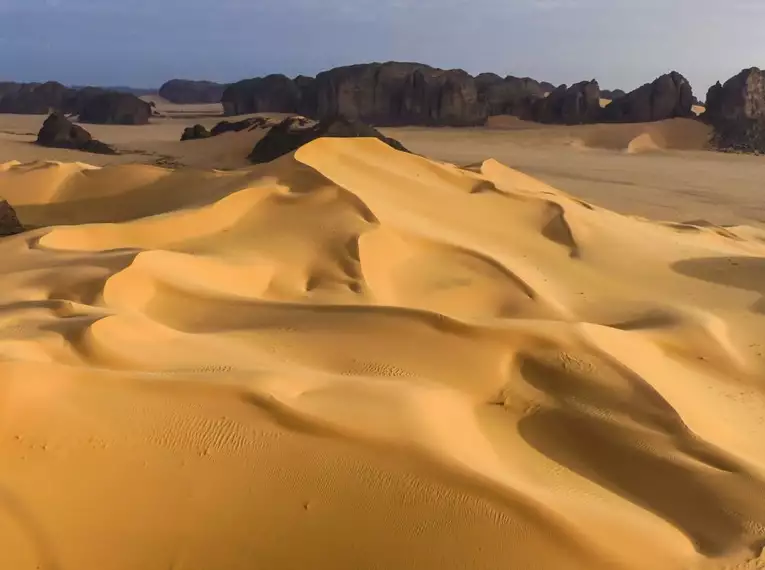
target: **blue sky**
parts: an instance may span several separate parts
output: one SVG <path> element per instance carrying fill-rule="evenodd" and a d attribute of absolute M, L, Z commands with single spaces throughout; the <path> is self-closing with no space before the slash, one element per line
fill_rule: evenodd
<path fill-rule="evenodd" d="M 690 78 L 696 94 L 703 98 L 709 85 L 752 65 L 765 66 L 765 34 L 761 31 L 765 8 L 764 0 L 418 0 L 0 0 L 0 80 L 36 81 L 52 79 L 71 84 L 129 85 L 152 88 L 173 77 L 230 81 L 274 72 L 314 74 L 326 68 L 349 63 L 392 60 L 419 61 L 441 67 L 460 67 L 472 73 L 491 71 L 501 74 L 527 75 L 556 83 L 570 83 L 585 79 L 598 78 L 602 87 L 630 89 L 674 68 Z"/>

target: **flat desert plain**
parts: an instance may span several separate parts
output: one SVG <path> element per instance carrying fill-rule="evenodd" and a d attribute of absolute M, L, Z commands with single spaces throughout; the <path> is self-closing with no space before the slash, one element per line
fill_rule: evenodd
<path fill-rule="evenodd" d="M 117 158 L 43 149 L 30 144 L 43 117 L 0 116 L 0 192 L 30 231 L 0 241 L 0 568 L 25 570 L 465 569 L 752 570 L 765 567 L 765 205 L 762 193 L 763 158 L 709 153 L 706 127 L 693 121 L 581 127 L 540 127 L 502 118 L 483 129 L 385 129 L 417 154 L 400 153 L 374 139 L 321 139 L 269 164 L 248 167 L 244 158 L 263 131 L 245 131 L 199 141 L 177 142 L 185 125 L 219 121 L 209 109 L 185 110 L 159 106 L 166 116 L 145 127 L 89 126 L 93 135 L 125 152 Z"/>

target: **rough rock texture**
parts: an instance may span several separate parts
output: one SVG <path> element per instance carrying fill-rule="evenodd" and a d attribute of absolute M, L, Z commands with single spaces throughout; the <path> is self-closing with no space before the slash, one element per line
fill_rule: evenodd
<path fill-rule="evenodd" d="M 54 111 L 72 112 L 72 99 L 77 92 L 57 82 L 47 82 L 42 84 L 34 84 L 4 83 L 0 84 L 0 113 L 29 114 L 47 114 Z"/>
<path fill-rule="evenodd" d="M 189 140 L 193 140 L 209 138 L 213 135 L 207 129 L 207 128 L 200 124 L 192 126 L 185 129 L 181 137 L 181 142 Z"/>
<path fill-rule="evenodd" d="M 93 139 L 89 132 L 80 126 L 74 124 L 61 113 L 55 112 L 47 118 L 38 134 L 36 144 L 47 147 L 71 149 L 100 154 L 117 154 L 115 150 L 104 143 Z"/>
<path fill-rule="evenodd" d="M 713 145 L 721 149 L 745 152 L 765 153 L 765 71 L 753 67 L 742 71 L 722 84 L 718 83 L 709 89 L 706 100 L 706 109 L 700 118 L 714 126 Z"/>
<path fill-rule="evenodd" d="M 323 137 L 371 137 L 379 139 L 397 150 L 408 152 L 397 140 L 384 136 L 377 130 L 356 120 L 352 120 L 342 117 L 327 118 L 319 122 L 307 121 L 301 117 L 291 117 L 283 121 L 271 129 L 266 136 L 257 143 L 249 157 L 250 161 L 254 163 L 260 163 L 269 162 L 281 156 L 291 152 L 316 139 Z"/>
<path fill-rule="evenodd" d="M 608 122 L 645 122 L 656 121 L 678 117 L 692 117 L 693 94 L 689 82 L 680 74 L 674 71 L 656 79 L 651 83 L 642 86 L 622 97 L 613 101 L 603 110 L 602 119 Z"/>
<path fill-rule="evenodd" d="M 341 115 L 375 125 L 440 125 L 463 126 L 484 124 L 487 118 L 486 107 L 478 100 L 478 91 L 473 77 L 461 70 L 443 70 L 416 63 L 389 62 L 357 65 L 337 68 L 319 74 L 316 79 L 317 105 L 316 113 L 308 115 L 320 118 Z"/>
<path fill-rule="evenodd" d="M 17 216 L 15 211 L 6 200 L 0 200 L 0 237 L 5 237 L 18 234 L 25 231 Z"/>
<path fill-rule="evenodd" d="M 485 73 L 477 76 L 475 82 L 478 90 L 479 100 L 485 105 L 488 115 L 519 115 L 526 114 L 531 101 L 542 98 L 549 91 L 540 83 L 530 78 L 520 78 L 508 76 L 504 79 L 492 73 Z"/>
<path fill-rule="evenodd" d="M 88 99 L 83 105 L 80 111 L 80 118 L 82 122 L 105 124 L 138 125 L 148 124 L 153 111 L 150 105 L 132 94 L 112 92 L 107 92 Z"/>
<path fill-rule="evenodd" d="M 217 124 L 209 131 L 203 126 L 199 124 L 185 129 L 180 141 L 208 138 L 216 136 L 229 132 L 237 132 L 245 130 L 249 130 L 270 128 L 280 123 L 281 120 L 264 117 L 254 117 L 235 122 L 227 121 L 222 121 Z M 291 117 L 291 119 L 299 123 L 301 121 L 308 121 L 303 117 Z"/>
<path fill-rule="evenodd" d="M 558 87 L 546 97 L 535 100 L 530 110 L 530 116 L 524 117 L 538 122 L 570 125 L 592 123 L 597 122 L 601 114 L 600 99 L 600 89 L 596 80 L 580 82 L 569 87 L 562 85 Z"/>
<path fill-rule="evenodd" d="M 301 93 L 295 82 L 283 75 L 275 74 L 261 78 L 247 79 L 228 86 L 225 90 L 221 98 L 224 108 L 224 113 L 229 116 L 265 112 L 297 113 L 300 105 Z"/>
<path fill-rule="evenodd" d="M 221 102 L 223 93 L 227 86 L 226 85 L 208 81 L 198 81 L 178 79 L 173 79 L 163 84 L 159 91 L 159 95 L 170 102 L 177 104 L 196 104 L 217 103 Z"/>
<path fill-rule="evenodd" d="M 476 125 L 486 123 L 486 106 L 479 101 L 475 80 L 462 70 L 445 71 L 420 64 L 388 62 L 356 65 L 337 68 L 319 74 L 315 79 L 299 75 L 294 81 L 280 74 L 242 81 L 228 87 L 222 98 L 226 115 L 234 115 L 265 112 L 297 113 L 320 119 L 340 115 L 378 125 Z"/>
<path fill-rule="evenodd" d="M 616 89 L 614 90 L 601 90 L 601 98 L 606 99 L 612 100 L 618 99 L 625 96 L 626 92 L 620 89 Z"/>

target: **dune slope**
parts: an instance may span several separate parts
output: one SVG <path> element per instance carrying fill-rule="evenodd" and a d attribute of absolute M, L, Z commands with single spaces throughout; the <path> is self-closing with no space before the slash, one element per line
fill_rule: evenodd
<path fill-rule="evenodd" d="M 590 205 L 491 160 L 465 170 L 393 150 L 376 140 L 322 139 L 272 163 L 235 171 L 168 170 L 144 165 L 94 167 L 56 162 L 0 165 L 0 195 L 11 202 L 31 232 L 0 240 L 0 523 L 0 561 L 5 569 L 408 568 L 759 569 L 765 537 L 765 234 L 753 228 L 651 222 L 619 215 Z"/>

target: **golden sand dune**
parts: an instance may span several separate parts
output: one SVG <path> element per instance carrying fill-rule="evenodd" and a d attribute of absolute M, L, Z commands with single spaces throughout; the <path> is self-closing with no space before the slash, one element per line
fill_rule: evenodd
<path fill-rule="evenodd" d="M 765 233 L 755 228 L 649 222 L 594 207 L 491 160 L 466 170 L 395 151 L 375 140 L 323 139 L 273 163 L 230 172 L 53 163 L 0 166 L 0 191 L 33 231 L 0 241 L 0 407 L 0 561 L 5 569 L 311 568 L 756 569 L 765 540 Z"/>

